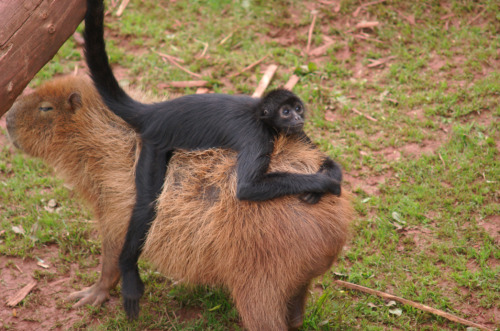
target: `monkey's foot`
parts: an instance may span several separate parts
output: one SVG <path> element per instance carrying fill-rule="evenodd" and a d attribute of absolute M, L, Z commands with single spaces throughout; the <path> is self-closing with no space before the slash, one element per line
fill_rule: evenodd
<path fill-rule="evenodd" d="M 71 293 L 66 300 L 74 301 L 79 300 L 72 306 L 75 308 L 81 307 L 88 304 L 94 306 L 98 306 L 102 304 L 109 299 L 109 291 L 100 287 L 98 282 L 92 286 L 83 290 Z"/>
<path fill-rule="evenodd" d="M 140 277 L 137 269 L 133 270 L 127 271 L 122 274 L 122 287 L 123 305 L 126 313 L 129 320 L 133 320 L 138 318 L 139 312 L 139 300 L 142 296 L 144 292 L 144 285 Z"/>

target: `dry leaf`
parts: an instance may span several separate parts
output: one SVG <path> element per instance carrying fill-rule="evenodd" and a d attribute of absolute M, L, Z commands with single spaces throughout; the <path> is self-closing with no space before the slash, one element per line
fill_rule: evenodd
<path fill-rule="evenodd" d="M 405 224 L 407 223 L 402 219 L 402 217 L 398 212 L 394 211 L 392 214 L 392 218 L 399 223 L 404 225 Z"/>
<path fill-rule="evenodd" d="M 396 305 L 397 303 L 394 301 L 393 300 L 389 301 L 386 305 L 387 307 L 391 307 Z"/>
<path fill-rule="evenodd" d="M 43 268 L 48 269 L 49 267 L 50 266 L 41 262 L 38 262 L 37 265 Z"/>
<path fill-rule="evenodd" d="M 336 119 L 335 114 L 331 111 L 329 110 L 325 112 L 325 119 L 328 121 L 332 122 L 336 121 Z"/>
<path fill-rule="evenodd" d="M 329 318 L 328 320 L 325 320 L 319 323 L 318 322 L 318 326 L 324 326 L 330 323 L 330 322 Z"/>
<path fill-rule="evenodd" d="M 22 226 L 20 225 L 18 226 L 12 226 L 12 229 L 14 233 L 19 234 L 23 234 L 24 236 L 25 232 Z"/>
<path fill-rule="evenodd" d="M 398 308 L 394 309 L 390 309 L 389 312 L 389 313 L 394 315 L 401 316 L 402 314 L 402 309 Z"/>

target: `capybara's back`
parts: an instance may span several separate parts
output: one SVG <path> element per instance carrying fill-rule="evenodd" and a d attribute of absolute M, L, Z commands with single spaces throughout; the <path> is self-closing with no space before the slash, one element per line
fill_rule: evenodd
<path fill-rule="evenodd" d="M 165 189 L 159 199 L 158 218 L 169 222 L 154 222 L 145 245 L 145 254 L 161 271 L 190 283 L 220 285 L 228 287 L 247 327 L 254 330 L 282 329 L 285 324 L 300 325 L 302 318 L 302 307 L 296 307 L 296 312 L 287 313 L 289 305 L 296 298 L 301 306 L 310 281 L 328 270 L 345 244 L 352 215 L 349 201 L 345 193 L 341 198 L 326 194 L 317 205 L 309 205 L 292 196 L 261 202 L 240 201 L 235 197 L 236 179 L 236 152 L 215 149 L 202 152 L 186 152 L 178 155 L 169 166 Z M 269 171 L 285 171 L 301 173 L 315 173 L 323 159 L 322 153 L 302 142 L 281 137 L 277 142 Z"/>

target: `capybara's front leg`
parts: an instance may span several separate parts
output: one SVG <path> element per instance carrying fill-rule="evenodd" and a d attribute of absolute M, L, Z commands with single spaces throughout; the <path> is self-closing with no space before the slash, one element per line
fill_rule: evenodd
<path fill-rule="evenodd" d="M 102 265 L 101 276 L 98 282 L 92 286 L 83 290 L 71 293 L 68 298 L 68 300 L 79 300 L 73 306 L 74 309 L 88 304 L 94 306 L 99 306 L 109 299 L 109 293 L 118 283 L 120 276 L 118 264 L 118 259 L 119 251 L 114 247 L 117 245 L 112 243 L 112 238 L 103 237 L 102 242 Z"/>

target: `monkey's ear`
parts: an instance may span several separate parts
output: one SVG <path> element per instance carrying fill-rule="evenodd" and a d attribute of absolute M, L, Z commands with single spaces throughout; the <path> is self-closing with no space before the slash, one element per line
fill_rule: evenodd
<path fill-rule="evenodd" d="M 68 102 L 70 109 L 74 112 L 75 112 L 83 106 L 82 100 L 81 96 L 79 92 L 72 92 L 68 98 Z"/>
<path fill-rule="evenodd" d="M 263 109 L 262 114 L 263 117 L 265 117 L 269 116 L 270 111 L 267 109 Z"/>

